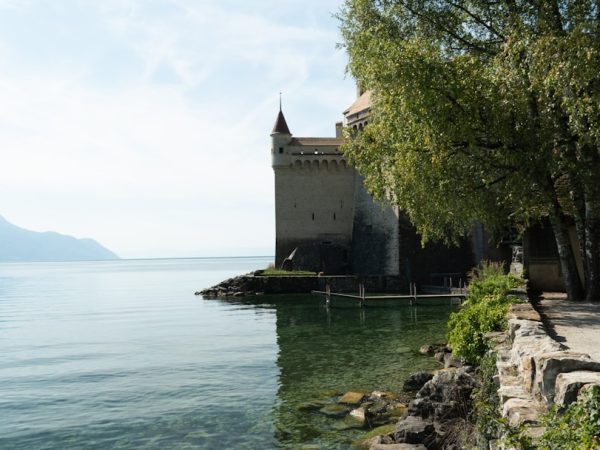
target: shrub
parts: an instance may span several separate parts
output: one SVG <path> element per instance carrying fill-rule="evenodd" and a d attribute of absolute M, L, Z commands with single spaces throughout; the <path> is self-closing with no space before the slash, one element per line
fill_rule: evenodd
<path fill-rule="evenodd" d="M 492 331 L 502 331 L 506 325 L 506 317 L 510 304 L 516 301 L 516 298 L 508 295 L 509 291 L 522 285 L 522 280 L 512 275 L 504 275 L 500 264 L 486 262 L 472 271 L 468 297 L 458 312 L 451 314 L 449 322 L 449 343 L 456 355 L 464 357 L 468 362 L 477 364 L 489 349 L 489 344 L 485 338 L 485 334 Z"/>
<path fill-rule="evenodd" d="M 596 449 L 600 448 L 600 386 L 593 386 L 581 395 L 577 402 L 573 403 L 562 413 L 555 407 L 543 418 L 542 423 L 547 429 L 535 446 L 540 449 L 573 450 Z"/>
<path fill-rule="evenodd" d="M 515 299 L 497 294 L 495 295 L 487 295 L 475 302 L 465 303 L 458 312 L 451 314 L 449 322 L 449 343 L 456 355 L 464 357 L 469 362 L 477 364 L 489 349 L 488 342 L 485 338 L 485 334 L 492 331 L 502 331 L 506 324 L 506 317 L 509 306 Z"/>

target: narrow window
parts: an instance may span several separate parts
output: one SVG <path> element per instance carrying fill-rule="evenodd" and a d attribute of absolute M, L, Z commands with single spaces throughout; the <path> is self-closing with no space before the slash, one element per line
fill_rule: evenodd
<path fill-rule="evenodd" d="M 343 206 L 343 200 L 341 200 L 340 203 L 340 207 L 342 210 Z"/>
<path fill-rule="evenodd" d="M 284 148 L 283 147 L 279 147 L 279 153 L 282 154 L 284 150 Z"/>
<path fill-rule="evenodd" d="M 315 214 L 313 213 L 312 213 L 312 218 L 313 222 L 315 218 Z"/>
<path fill-rule="evenodd" d="M 336 213 L 333 213 L 333 219 L 335 222 L 336 218 Z"/>

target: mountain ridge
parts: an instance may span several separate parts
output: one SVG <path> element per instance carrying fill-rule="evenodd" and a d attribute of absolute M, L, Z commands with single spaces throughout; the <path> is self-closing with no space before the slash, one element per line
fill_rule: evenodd
<path fill-rule="evenodd" d="M 120 259 L 117 255 L 91 238 L 84 238 L 80 239 L 53 231 L 38 232 L 25 229 L 12 224 L 0 214 L 0 261 L 12 261 L 19 262 L 37 261 L 41 262 L 48 261 L 73 261 L 106 260 Z"/>

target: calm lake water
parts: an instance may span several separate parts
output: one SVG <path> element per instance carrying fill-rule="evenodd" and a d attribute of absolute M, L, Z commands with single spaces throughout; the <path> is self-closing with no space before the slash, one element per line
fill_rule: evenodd
<path fill-rule="evenodd" d="M 271 258 L 212 258 L 208 259 L 130 260 L 107 262 L 0 264 L 0 449 L 244 449 L 303 448 L 344 449 L 365 431 L 344 428 L 339 420 L 303 411 L 298 406 L 309 400 L 330 395 L 330 391 L 399 389 L 410 371 L 435 367 L 435 361 L 416 353 L 421 344 L 443 340 L 450 306 L 325 307 L 322 300 L 308 296 L 255 297 L 251 300 L 236 301 L 204 300 L 192 293 L 233 275 L 265 267 Z"/>

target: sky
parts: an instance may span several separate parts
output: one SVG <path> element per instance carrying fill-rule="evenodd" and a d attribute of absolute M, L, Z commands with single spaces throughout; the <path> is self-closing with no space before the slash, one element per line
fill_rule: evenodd
<path fill-rule="evenodd" d="M 297 136 L 334 136 L 334 123 L 342 119 L 341 112 L 355 100 L 354 81 L 344 72 L 348 56 L 335 46 L 340 40 L 336 14 L 342 0 L 0 0 L 0 214 L 16 225 L 37 231 L 51 231 L 95 239 L 124 258 L 267 255 L 274 255 L 274 183 L 270 160 L 270 134 L 279 106 L 279 91 L 283 92 L 283 109 L 292 133 Z"/>

